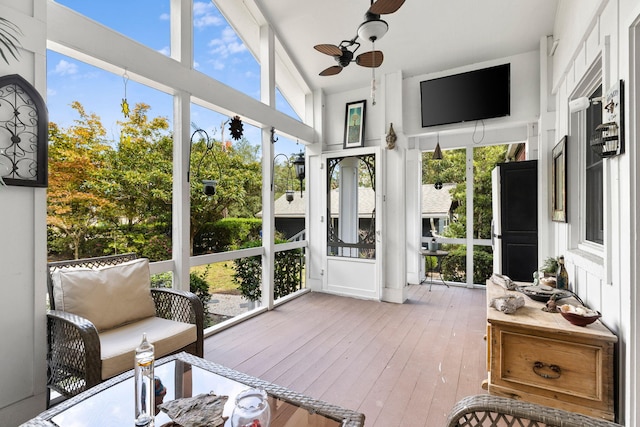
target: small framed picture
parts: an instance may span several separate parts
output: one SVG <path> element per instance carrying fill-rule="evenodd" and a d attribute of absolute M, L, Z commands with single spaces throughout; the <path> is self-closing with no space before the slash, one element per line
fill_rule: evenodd
<path fill-rule="evenodd" d="M 567 138 L 565 135 L 555 146 L 552 151 L 552 184 L 553 188 L 552 195 L 552 220 L 558 222 L 567 222 L 567 199 L 566 195 L 567 181 L 567 165 L 566 146 Z"/>
<path fill-rule="evenodd" d="M 350 103 L 346 103 L 345 131 L 344 138 L 344 148 L 350 148 L 361 147 L 364 145 L 365 125 L 365 119 L 366 101 L 364 100 Z"/>

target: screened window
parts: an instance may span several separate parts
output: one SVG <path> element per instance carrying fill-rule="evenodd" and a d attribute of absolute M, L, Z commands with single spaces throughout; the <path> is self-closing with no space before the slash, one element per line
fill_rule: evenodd
<path fill-rule="evenodd" d="M 599 101 L 595 103 L 591 103 L 586 112 L 586 147 L 585 151 L 586 155 L 585 170 L 586 187 L 585 202 L 585 240 L 599 244 L 603 244 L 603 162 L 601 158 L 591 150 L 590 143 L 595 128 L 602 123 L 602 105 Z M 590 96 L 591 100 L 602 96 L 602 88 L 600 85 Z"/>

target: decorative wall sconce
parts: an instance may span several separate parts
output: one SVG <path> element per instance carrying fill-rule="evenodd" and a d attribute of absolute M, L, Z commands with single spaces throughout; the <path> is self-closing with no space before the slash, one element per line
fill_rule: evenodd
<path fill-rule="evenodd" d="M 624 153 L 624 82 L 621 80 L 610 88 L 602 99 L 603 107 L 603 123 L 597 126 L 590 142 L 590 146 L 595 153 L 602 158 L 612 157 Z"/>
<path fill-rule="evenodd" d="M 290 186 L 291 174 L 290 163 L 293 164 L 296 174 L 296 176 L 300 183 L 300 196 L 303 197 L 303 181 L 305 177 L 305 162 L 304 153 L 300 152 L 294 159 L 290 161 L 289 157 L 282 153 L 275 155 L 272 162 L 271 190 L 273 191 L 274 187 L 275 163 L 276 158 L 282 156 L 287 159 L 287 163 L 289 164 L 288 169 L 287 190 L 285 191 L 286 199 L 290 204 L 293 201 L 294 193 Z M 270 140 L 273 145 L 279 139 L 275 137 L 275 128 L 272 127 Z"/>
<path fill-rule="evenodd" d="M 34 87 L 18 74 L 0 77 L 0 184 L 36 187 L 46 187 L 48 182 L 47 154 L 48 132 L 48 115 L 44 101 Z"/>

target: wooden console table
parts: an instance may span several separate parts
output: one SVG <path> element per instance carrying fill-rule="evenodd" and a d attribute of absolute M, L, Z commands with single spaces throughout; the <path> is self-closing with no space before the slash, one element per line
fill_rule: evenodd
<path fill-rule="evenodd" d="M 524 297 L 527 303 L 513 314 L 506 314 L 489 307 L 487 312 L 488 330 L 488 390 L 490 394 L 514 398 L 613 421 L 615 417 L 614 396 L 614 348 L 617 338 L 599 321 L 585 327 L 579 327 L 571 324 L 558 313 L 548 313 L 541 310 L 544 304 L 533 300 L 521 293 L 513 292 Z M 487 301 L 505 294 L 504 288 L 487 280 Z"/>

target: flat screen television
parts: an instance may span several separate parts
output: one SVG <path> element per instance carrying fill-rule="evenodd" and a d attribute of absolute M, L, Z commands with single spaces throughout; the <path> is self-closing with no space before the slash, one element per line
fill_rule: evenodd
<path fill-rule="evenodd" d="M 420 82 L 422 127 L 501 117 L 510 115 L 510 64 L 504 64 L 498 66 L 452 75 Z"/>

